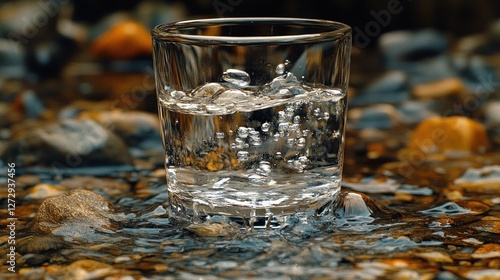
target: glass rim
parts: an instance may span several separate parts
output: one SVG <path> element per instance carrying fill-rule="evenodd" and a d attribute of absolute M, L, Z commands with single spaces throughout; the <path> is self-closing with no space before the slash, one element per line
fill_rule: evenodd
<path fill-rule="evenodd" d="M 319 19 L 284 17 L 237 17 L 233 18 L 214 18 L 187 20 L 160 24 L 154 27 L 151 31 L 153 40 L 166 41 L 189 42 L 196 42 L 212 44 L 224 43 L 235 44 L 277 43 L 308 42 L 313 42 L 329 40 L 341 38 L 352 33 L 351 27 L 346 24 L 335 21 Z M 175 33 L 184 28 L 200 28 L 212 26 L 222 26 L 232 24 L 253 24 L 256 23 L 279 24 L 284 25 L 292 23 L 304 27 L 319 27 L 326 28 L 326 31 L 320 32 L 313 32 L 301 34 L 285 35 L 242 36 L 198 35 Z"/>

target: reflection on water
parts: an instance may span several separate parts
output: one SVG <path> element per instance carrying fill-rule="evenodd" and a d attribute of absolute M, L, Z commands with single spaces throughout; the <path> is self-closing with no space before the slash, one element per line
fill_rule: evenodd
<path fill-rule="evenodd" d="M 152 279 L 162 279 L 166 274 L 173 279 L 250 277 L 279 279 L 321 277 L 333 277 L 337 279 L 378 279 L 382 277 L 401 277 L 408 274 L 409 279 L 419 279 L 425 275 L 433 275 L 441 279 L 459 279 L 487 266 L 486 274 L 498 271 L 500 250 L 497 240 L 500 228 L 498 193 L 463 193 L 458 185 L 429 184 L 423 167 L 419 179 L 426 184 L 405 183 L 396 178 L 367 176 L 362 178 L 348 177 L 337 202 L 331 208 L 328 215 L 320 216 L 304 213 L 292 216 L 281 229 L 248 231 L 223 217 L 215 216 L 201 224 L 181 228 L 168 217 L 163 169 L 138 169 L 134 172 L 120 171 L 115 175 L 99 178 L 72 174 L 65 179 L 65 186 L 58 185 L 55 180 L 42 188 L 47 191 L 54 189 L 68 191 L 73 182 L 85 185 L 85 180 L 94 184 L 99 181 L 107 182 L 92 192 L 78 190 L 44 200 L 39 192 L 39 199 L 30 199 L 28 194 L 40 191 L 40 187 L 27 187 L 19 193 L 21 202 L 17 208 L 19 229 L 17 239 L 18 265 L 22 270 L 22 274 L 72 279 L 146 275 Z M 24 173 L 19 177 L 20 182 L 33 180 L 42 175 Z M 115 188 L 121 188 L 119 182 L 135 186 L 120 193 Z M 458 196 L 457 192 L 463 195 L 460 199 L 451 200 L 436 193 Z M 370 186 L 369 195 L 356 191 L 362 186 Z M 468 175 L 461 180 L 473 179 Z M 6 250 L 5 237 L 2 250 Z M 50 175 L 44 174 L 45 182 Z"/>

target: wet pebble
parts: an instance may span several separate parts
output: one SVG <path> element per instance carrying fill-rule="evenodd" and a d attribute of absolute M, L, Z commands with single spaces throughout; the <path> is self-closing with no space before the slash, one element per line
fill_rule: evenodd
<path fill-rule="evenodd" d="M 27 69 L 25 63 L 25 54 L 24 45 L 20 44 L 13 45 L 13 41 L 5 39 L 0 39 L 0 73 L 3 77 L 10 78 L 21 78 L 25 77 L 27 73 Z"/>
<path fill-rule="evenodd" d="M 50 256 L 49 255 L 41 254 L 27 254 L 23 256 L 23 257 L 25 264 L 26 264 L 33 267 L 34 266 L 40 266 L 50 260 Z"/>
<path fill-rule="evenodd" d="M 500 269 L 474 269 L 464 273 L 464 277 L 468 279 L 475 280 L 496 280 L 500 278 L 499 276 L 500 274 Z"/>
<path fill-rule="evenodd" d="M 239 227 L 238 225 L 223 223 L 206 222 L 202 224 L 193 224 L 185 227 L 185 229 L 195 234 L 200 236 L 211 237 L 217 237 L 232 236 L 238 233 Z"/>
<path fill-rule="evenodd" d="M 414 86 L 412 90 L 412 94 L 415 98 L 422 99 L 440 99 L 450 97 L 462 97 L 467 94 L 467 90 L 465 84 L 459 78 L 451 77 L 427 83 L 420 84 Z"/>
<path fill-rule="evenodd" d="M 468 192 L 477 193 L 498 193 L 500 189 L 500 165 L 493 165 L 491 166 L 486 166 L 479 168 L 471 168 L 465 171 L 463 175 L 455 180 L 454 179 L 454 184 L 458 187 Z"/>
<path fill-rule="evenodd" d="M 453 260 L 448 253 L 439 251 L 431 251 L 427 252 L 422 252 L 414 254 L 417 256 L 431 262 L 444 263 L 451 263 L 454 261 Z"/>
<path fill-rule="evenodd" d="M 22 254 L 35 254 L 44 253 L 50 251 L 54 251 L 69 247 L 68 243 L 63 240 L 59 237 L 54 236 L 50 235 L 32 235 L 19 239 L 17 243 L 18 252 Z"/>
<path fill-rule="evenodd" d="M 379 49 L 382 53 L 384 60 L 384 64 L 387 69 L 394 69 L 412 72 L 418 63 L 423 61 L 432 59 L 445 53 L 448 45 L 446 38 L 438 32 L 430 29 L 422 29 L 424 30 L 412 31 L 397 31 L 387 32 L 382 35 L 379 40 Z"/>
<path fill-rule="evenodd" d="M 10 104 L 2 102 L 0 102 L 0 126 L 5 128 L 8 127 L 9 122 L 8 120 L 10 112 Z M 0 139 L 5 139 L 10 137 L 4 137 L 3 134 L 1 138 L 0 136 Z M 5 131 L 7 131 L 9 134 L 10 136 L 10 132 L 7 128 Z M 0 82 L 0 89 L 1 87 L 1 80 Z M 1 133 L 4 134 L 4 132 Z"/>
<path fill-rule="evenodd" d="M 457 76 L 457 70 L 454 66 L 452 60 L 448 55 L 445 54 L 418 61 L 413 63 L 407 64 L 407 71 L 409 75 L 411 85 L 416 85 L 424 83 L 429 83 L 435 81 Z"/>
<path fill-rule="evenodd" d="M 477 250 L 476 249 L 472 255 L 472 258 L 477 259 L 483 259 L 500 258 L 500 244 L 495 244 L 489 243 L 491 244 L 487 244 L 481 245 Z"/>
<path fill-rule="evenodd" d="M 77 117 L 81 119 L 92 119 L 104 127 L 115 133 L 123 139 L 127 145 L 150 150 L 155 149 L 162 150 L 162 146 L 159 121 L 157 115 L 151 113 L 140 111 L 123 111 L 115 110 L 113 111 L 91 111 L 83 112 Z"/>
<path fill-rule="evenodd" d="M 16 162 L 16 166 L 32 166 L 36 165 L 49 166 L 54 168 L 83 166 L 94 165 L 123 165 L 132 163 L 132 158 L 125 144 L 118 136 L 104 128 L 95 122 L 90 120 L 75 120 L 67 119 L 61 121 L 46 125 L 27 132 L 21 137 L 10 142 L 7 147 L 4 153 L 1 157 L 7 161 L 12 162 Z"/>
<path fill-rule="evenodd" d="M 497 87 L 499 80 L 498 75 L 495 69 L 486 63 L 486 62 L 481 56 L 453 56 L 453 63 L 458 72 L 459 77 L 463 80 L 468 89 L 477 96 L 480 102 L 483 95 L 489 96 L 491 93 L 491 89 Z"/>
<path fill-rule="evenodd" d="M 463 239 L 462 241 L 469 244 L 475 245 L 479 245 L 483 244 L 483 242 L 478 240 L 475 238 L 465 238 L 467 239 Z"/>
<path fill-rule="evenodd" d="M 41 182 L 42 178 L 40 178 L 40 176 L 30 174 L 26 174 L 24 175 L 18 176 L 16 180 L 16 187 L 24 188 L 33 186 Z"/>
<path fill-rule="evenodd" d="M 29 192 L 26 197 L 30 199 L 43 199 L 54 196 L 59 195 L 65 192 L 65 191 L 64 187 L 43 183 L 36 185 L 29 190 Z"/>
<path fill-rule="evenodd" d="M 467 214 L 478 215 L 484 213 L 490 209 L 490 207 L 483 203 L 475 201 L 459 201 L 457 202 L 447 202 L 439 206 L 430 209 L 419 211 L 422 213 L 427 215 L 436 216 L 440 216 L 444 214 L 449 215 L 454 215 Z"/>
<path fill-rule="evenodd" d="M 414 131 L 407 146 L 411 149 L 419 150 L 424 153 L 430 154 L 434 153 L 451 152 L 463 152 L 467 153 L 484 152 L 490 148 L 490 143 L 484 126 L 480 123 L 470 118 L 459 116 L 452 117 L 436 117 L 427 119 L 420 123 Z"/>
<path fill-rule="evenodd" d="M 392 105 L 386 104 L 378 104 L 363 108 L 353 108 L 348 111 L 348 127 L 356 129 L 365 129 L 369 128 L 382 129 L 389 129 L 399 125 L 400 121 L 400 117 L 398 111 Z"/>
<path fill-rule="evenodd" d="M 148 28 L 136 21 L 132 20 L 125 20 L 113 26 L 107 31 L 100 35 L 92 44 L 90 48 L 90 52 L 94 57 L 102 59 L 132 59 L 144 56 L 150 55 L 152 51 L 152 40 Z"/>
<path fill-rule="evenodd" d="M 394 71 L 385 74 L 358 92 L 349 102 L 349 106 L 358 106 L 371 105 L 377 103 L 381 103 L 396 104 L 406 100 L 410 97 L 410 87 L 408 81 L 408 77 L 404 72 Z"/>
<path fill-rule="evenodd" d="M 98 261 L 92 260 L 79 260 L 72 263 L 57 273 L 59 277 L 70 280 L 87 279 L 94 279 L 103 278 L 110 275 L 114 271 L 112 266 Z"/>
<path fill-rule="evenodd" d="M 458 277 L 454 274 L 448 271 L 443 271 L 439 273 L 432 279 L 437 280 L 458 280 Z"/>
<path fill-rule="evenodd" d="M 115 206 L 104 197 L 91 191 L 85 190 L 75 190 L 63 194 L 45 199 L 39 208 L 30 226 L 31 230 L 38 233 L 45 234 L 52 233 L 56 235 L 75 235 L 83 238 L 86 233 L 95 230 L 105 232 L 118 229 L 116 222 L 121 220 L 125 217 L 120 214 Z"/>
<path fill-rule="evenodd" d="M 437 117 L 439 115 L 435 111 L 434 104 L 431 100 L 430 102 L 422 101 L 409 100 L 401 103 L 397 108 L 402 122 L 406 124 L 417 124 L 421 122 L 426 119 L 433 117 Z"/>
<path fill-rule="evenodd" d="M 34 91 L 29 90 L 22 93 L 21 93 L 17 99 L 17 104 L 18 102 L 20 107 L 21 105 L 25 117 L 30 118 L 36 118 L 41 116 L 44 112 L 46 108 L 46 107 L 41 100 Z"/>
<path fill-rule="evenodd" d="M 490 220 L 483 218 L 483 220 L 476 222 L 471 225 L 471 227 L 479 231 L 492 233 L 496 234 L 500 234 L 500 220 Z"/>
<path fill-rule="evenodd" d="M 485 104 L 483 109 L 484 113 L 485 121 L 484 121 L 486 126 L 489 127 L 499 127 L 500 125 L 500 101 L 495 101 L 493 100 Z"/>
<path fill-rule="evenodd" d="M 101 193 L 105 193 L 110 196 L 114 196 L 122 194 L 130 190 L 131 186 L 126 181 L 121 178 L 101 178 L 90 176 L 73 176 L 71 177 L 65 178 L 60 181 L 60 185 L 64 187 L 69 190 L 83 189 L 90 190 Z"/>

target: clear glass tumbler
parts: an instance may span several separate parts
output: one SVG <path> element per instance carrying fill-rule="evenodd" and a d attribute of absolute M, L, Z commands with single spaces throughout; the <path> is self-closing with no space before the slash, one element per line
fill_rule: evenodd
<path fill-rule="evenodd" d="M 346 116 L 351 43 L 351 28 L 344 24 L 325 20 L 286 18 L 220 18 L 216 19 L 192 20 L 159 25 L 152 30 L 154 50 L 153 54 L 159 111 L 162 126 L 170 216 L 181 222 L 198 223 L 217 217 L 236 221 L 248 227 L 278 227 L 291 215 L 299 213 L 325 214 L 339 194 L 343 162 L 344 132 Z"/>

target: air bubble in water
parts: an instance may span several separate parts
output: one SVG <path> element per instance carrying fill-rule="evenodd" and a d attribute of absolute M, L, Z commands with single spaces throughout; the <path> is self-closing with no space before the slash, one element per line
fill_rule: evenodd
<path fill-rule="evenodd" d="M 317 108 L 313 110 L 313 115 L 317 117 L 319 116 L 321 111 L 320 108 Z"/>
<path fill-rule="evenodd" d="M 291 138 L 288 138 L 286 141 L 286 142 L 289 147 L 293 147 L 295 143 L 295 139 Z"/>
<path fill-rule="evenodd" d="M 294 113 L 294 108 L 290 106 L 288 107 L 286 107 L 285 110 L 287 116 L 292 117 Z"/>
<path fill-rule="evenodd" d="M 261 125 L 261 130 L 264 132 L 268 132 L 270 127 L 270 123 L 266 122 Z"/>
<path fill-rule="evenodd" d="M 225 133 L 223 132 L 216 132 L 216 138 L 219 139 L 223 139 L 225 137 Z"/>
<path fill-rule="evenodd" d="M 288 120 L 288 119 L 284 111 L 279 111 L 278 114 L 278 122 L 282 123 L 283 122 L 287 122 Z"/>
<path fill-rule="evenodd" d="M 238 138 L 236 138 L 235 141 L 235 148 L 239 149 L 243 149 L 245 147 L 245 143 L 242 139 Z"/>
<path fill-rule="evenodd" d="M 303 172 L 305 166 L 298 160 L 288 160 L 287 163 L 290 168 L 297 171 L 302 172 Z"/>
<path fill-rule="evenodd" d="M 271 172 L 271 164 L 267 161 L 262 161 L 258 163 L 260 164 L 259 165 L 257 169 L 256 168 L 256 173 L 263 176 L 268 176 Z"/>
<path fill-rule="evenodd" d="M 249 85 L 250 83 L 250 78 L 249 74 L 244 71 L 235 69 L 228 69 L 223 73 L 222 77 L 222 81 L 223 80 L 230 83 L 240 87 L 244 87 Z"/>
<path fill-rule="evenodd" d="M 278 64 L 275 71 L 276 73 L 276 74 L 280 75 L 284 74 L 285 70 L 285 65 L 283 64 Z"/>
<path fill-rule="evenodd" d="M 278 126 L 278 130 L 279 132 L 283 132 L 287 131 L 289 127 L 289 123 L 285 122 L 281 122 L 283 123 L 279 123 Z"/>
<path fill-rule="evenodd" d="M 302 157 L 298 157 L 300 158 L 298 159 L 300 163 L 305 165 L 305 164 L 309 163 L 309 159 L 305 156 L 300 156 Z"/>
<path fill-rule="evenodd" d="M 289 125 L 289 131 L 292 131 L 299 132 L 299 124 L 294 123 L 294 124 Z"/>
<path fill-rule="evenodd" d="M 243 138 L 243 139 L 248 137 L 248 128 L 244 127 L 239 127 L 237 131 L 237 133 L 238 137 Z"/>
<path fill-rule="evenodd" d="M 177 91 L 172 91 L 170 94 L 170 96 L 174 99 L 178 100 L 184 98 L 186 95 L 186 93 L 182 91 L 179 91 L 175 90 Z"/>
<path fill-rule="evenodd" d="M 260 138 L 260 134 L 259 132 L 252 129 L 249 133 L 249 137 L 250 139 L 249 141 L 252 146 L 260 146 L 262 144 L 262 140 Z"/>
<path fill-rule="evenodd" d="M 251 138 L 253 139 L 249 139 L 251 140 L 249 141 L 252 146 L 258 146 L 262 145 L 262 140 L 259 138 Z"/>
<path fill-rule="evenodd" d="M 330 116 L 331 115 L 327 112 L 324 112 L 323 114 L 323 118 L 326 120 L 328 120 Z"/>
<path fill-rule="evenodd" d="M 237 155 L 238 159 L 239 160 L 243 162 L 246 161 L 248 161 L 249 157 L 249 153 L 246 151 L 238 151 Z"/>
<path fill-rule="evenodd" d="M 287 97 L 285 96 L 287 96 L 291 94 L 290 90 L 288 89 L 279 89 L 278 92 L 279 95 Z"/>
<path fill-rule="evenodd" d="M 306 142 L 306 139 L 302 137 L 303 138 L 299 138 L 297 141 L 297 146 L 302 147 L 304 147 Z"/>
<path fill-rule="evenodd" d="M 275 133 L 273 137 L 274 137 L 274 141 L 277 141 L 275 142 L 279 141 L 280 135 L 280 133 Z"/>
<path fill-rule="evenodd" d="M 300 122 L 300 115 L 299 117 L 298 115 L 293 118 L 293 123 L 295 124 L 299 124 Z"/>

